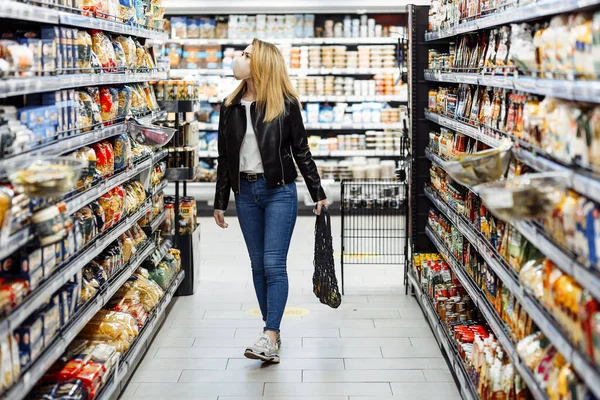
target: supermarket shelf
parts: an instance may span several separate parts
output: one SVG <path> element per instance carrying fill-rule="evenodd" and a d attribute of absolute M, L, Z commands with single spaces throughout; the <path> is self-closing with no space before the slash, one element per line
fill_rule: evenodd
<path fill-rule="evenodd" d="M 164 221 L 166 219 L 167 215 L 167 210 L 163 210 L 160 214 L 151 221 L 149 225 L 145 226 L 142 227 L 145 232 L 150 235 L 156 231 Z"/>
<path fill-rule="evenodd" d="M 2 242 L 2 246 L 0 246 L 0 260 L 3 260 L 25 245 L 32 240 L 35 236 L 31 227 L 32 226 L 26 226 L 8 237 L 6 240 Z M 4 323 L 0 322 L 0 333 L 3 331 L 1 327 Z"/>
<path fill-rule="evenodd" d="M 461 122 L 429 111 L 430 110 L 425 110 L 425 117 L 426 119 L 445 127 L 464 134 L 482 142 L 492 147 L 497 147 L 499 144 L 499 140 L 491 137 L 480 132 L 480 127 Z"/>
<path fill-rule="evenodd" d="M 473 246 L 521 304 L 539 328 L 553 344 L 574 367 L 577 372 L 597 397 L 600 393 L 600 372 L 574 347 L 556 324 L 552 317 L 537 300 L 526 294 L 520 284 L 518 279 L 504 260 L 487 240 L 464 218 L 457 213 L 437 196 L 431 189 L 427 188 L 424 193 L 436 206 L 454 225 Z M 523 231 L 521 226 L 517 225 L 518 229 L 526 238 L 534 243 L 535 236 L 528 236 L 527 231 Z M 590 284 L 581 277 L 575 277 L 584 287 Z M 430 237 L 436 246 L 441 243 L 435 238 Z M 485 296 L 479 295 L 486 302 Z M 427 232 L 428 237 L 434 233 Z M 545 252 L 539 246 L 540 251 Z"/>
<path fill-rule="evenodd" d="M 149 197 L 152 197 L 157 194 L 164 190 L 168 185 L 168 181 L 167 179 L 163 179 L 161 182 L 150 190 Z"/>
<path fill-rule="evenodd" d="M 442 72 L 438 70 L 426 70 L 424 76 L 426 80 L 438 82 L 463 83 L 522 91 L 524 92 L 576 101 L 600 102 L 600 81 L 585 81 L 550 79 L 541 79 L 524 76 L 508 76 L 498 75 L 494 76 L 475 73 L 462 73 Z"/>
<path fill-rule="evenodd" d="M 213 124 L 209 123 L 200 122 L 198 123 L 199 127 L 199 130 L 202 131 L 217 131 L 218 129 L 218 122 L 217 124 Z"/>
<path fill-rule="evenodd" d="M 152 164 L 155 164 L 160 161 L 168 157 L 168 150 L 165 148 L 162 149 L 154 154 L 152 158 Z"/>
<path fill-rule="evenodd" d="M 473 386 L 467 373 L 463 362 L 459 355 L 457 350 L 450 338 L 445 327 L 439 318 L 428 296 L 424 293 L 411 271 L 408 271 L 408 279 L 413 288 L 417 302 L 425 316 L 434 335 L 440 347 L 444 349 L 448 358 L 448 362 L 455 374 L 458 382 L 458 389 L 463 400 L 475 400 L 479 398 L 477 393 Z"/>
<path fill-rule="evenodd" d="M 362 124 L 360 123 L 348 125 L 349 124 L 333 123 L 308 123 L 304 125 L 306 130 L 355 130 L 359 131 L 372 130 L 396 129 L 395 130 L 403 129 L 403 123 L 366 123 Z M 200 123 L 199 125 L 201 131 L 213 131 L 218 130 L 218 124 L 214 124 Z"/>
<path fill-rule="evenodd" d="M 572 276 L 596 298 L 600 300 L 600 276 L 592 271 L 591 267 L 585 265 L 579 262 L 574 254 L 558 245 L 533 223 L 524 221 L 520 221 L 513 224 L 528 241 L 535 244 L 538 249 L 555 263 L 555 265 L 565 273 Z M 438 165 L 443 168 L 444 165 L 441 159 L 426 149 L 426 157 Z"/>
<path fill-rule="evenodd" d="M 199 100 L 182 100 L 178 101 L 166 100 L 158 101 L 160 108 L 165 110 L 170 113 L 191 112 L 195 112 L 199 111 L 200 107 Z"/>
<path fill-rule="evenodd" d="M 100 18 L 88 17 L 76 14 L 59 11 L 58 9 L 41 7 L 11 0 L 3 0 L 0 6 L 0 18 L 7 18 L 24 21 L 40 22 L 51 24 L 59 24 L 82 28 L 103 30 L 108 32 L 157 40 L 164 40 L 169 37 L 166 33 L 148 29 L 137 27 Z"/>
<path fill-rule="evenodd" d="M 147 159 L 128 170 L 122 172 L 107 179 L 100 180 L 99 184 L 65 201 L 68 213 L 71 214 L 87 205 L 115 187 L 124 183 L 130 180 L 142 172 L 152 167 L 152 159 L 148 158 Z"/>
<path fill-rule="evenodd" d="M 519 161 L 540 172 L 561 172 L 568 175 L 568 186 L 583 196 L 600 203 L 600 177 L 594 177 L 591 172 L 584 170 L 574 170 L 569 167 L 548 159 L 541 155 L 536 155 L 534 150 L 530 151 L 522 147 L 513 148 L 513 153 Z M 483 133 L 484 129 L 448 118 L 425 110 L 425 118 L 440 125 L 464 134 L 482 142 L 491 147 L 499 147 L 500 140 Z M 515 139 L 511 136 L 506 134 L 506 138 Z M 521 146 L 528 146 L 525 142 Z"/>
<path fill-rule="evenodd" d="M 437 249 L 442 254 L 477 307 L 482 313 L 504 350 L 519 373 L 523 378 L 526 384 L 533 396 L 536 400 L 544 400 L 548 399 L 546 392 L 541 388 L 535 379 L 531 370 L 525 365 L 522 362 L 510 335 L 504 327 L 504 323 L 500 318 L 492 305 L 466 272 L 464 268 L 449 251 L 447 248 L 433 232 L 429 226 L 426 226 L 426 233 Z"/>
<path fill-rule="evenodd" d="M 7 166 L 29 159 L 33 156 L 40 155 L 62 155 L 68 153 L 77 149 L 112 137 L 127 132 L 127 127 L 125 122 L 112 125 L 99 127 L 98 129 L 69 137 L 65 137 L 41 147 L 26 151 L 17 154 L 0 160 L 0 177 L 4 177 Z M 145 124 L 149 124 L 164 117 L 164 112 L 156 112 L 137 119 Z M 160 155 L 164 158 L 167 155 Z"/>
<path fill-rule="evenodd" d="M 165 176 L 169 181 L 192 181 L 199 175 L 200 167 L 199 165 L 193 168 L 167 168 Z"/>
<path fill-rule="evenodd" d="M 22 375 L 18 382 L 11 387 L 9 391 L 5 393 L 3 399 L 12 400 L 19 400 L 24 399 L 46 372 L 66 350 L 77 335 L 101 308 L 109 302 L 113 296 L 135 271 L 140 266 L 142 262 L 150 256 L 155 249 L 154 243 L 150 240 L 145 248 L 140 252 L 133 256 L 127 265 L 111 278 L 107 284 L 105 289 L 95 295 L 94 299 L 87 303 L 65 326 L 61 327 L 60 333 L 53 341 Z"/>
<path fill-rule="evenodd" d="M 167 239 L 163 241 L 162 245 L 158 248 L 155 250 L 159 251 L 160 256 L 155 263 L 152 259 L 152 262 L 155 268 L 157 266 L 164 258 L 169 251 L 173 246 L 171 240 Z"/>
<path fill-rule="evenodd" d="M 331 151 L 311 151 L 312 157 L 353 157 L 357 156 L 370 157 L 395 157 L 399 155 L 399 150 L 333 150 Z M 218 151 L 199 151 L 198 153 L 200 158 L 210 158 L 214 159 L 218 158 Z"/>
<path fill-rule="evenodd" d="M 344 44 L 398 44 L 399 38 L 393 37 L 359 37 L 355 38 L 269 38 L 261 39 L 272 43 L 286 45 L 303 45 Z M 166 41 L 169 43 L 175 43 L 183 45 L 240 45 L 247 46 L 252 40 L 252 38 L 238 39 L 229 39 L 231 38 L 217 39 L 189 38 L 185 39 L 171 38 Z"/>
<path fill-rule="evenodd" d="M 56 268 L 52 275 L 42 282 L 42 284 L 26 297 L 25 301 L 19 305 L 2 322 L 2 326 L 0 326 L 0 335 L 4 335 L 21 325 L 26 319 L 42 305 L 58 290 L 66 283 L 80 270 L 105 250 L 106 247 L 115 241 L 125 232 L 129 229 L 141 218 L 145 215 L 151 206 L 151 202 L 147 200 L 145 204 L 136 212 L 130 216 L 124 218 L 114 227 L 86 245 L 86 249 L 75 257 L 71 257 L 60 266 Z"/>
<path fill-rule="evenodd" d="M 96 400 L 111 400 L 117 398 L 128 382 L 140 361 L 152 342 L 159 330 L 164 319 L 166 311 L 174 296 L 177 289 L 185 277 L 185 271 L 182 270 L 174 279 L 156 308 L 132 346 L 120 361 L 118 369 L 102 390 Z"/>
<path fill-rule="evenodd" d="M 58 24 L 59 20 L 59 14 L 57 10 L 35 6 L 10 0 L 3 0 L 0 4 L 0 18 L 8 18 L 23 21 L 40 22 L 50 24 Z"/>
<path fill-rule="evenodd" d="M 59 24 L 82 28 L 102 30 L 113 33 L 126 35 L 155 40 L 165 40 L 169 37 L 167 33 L 140 27 L 133 26 L 126 24 L 100 18 L 88 17 L 70 13 L 63 13 L 65 12 L 59 14 Z"/>
<path fill-rule="evenodd" d="M 536 19 L 541 17 L 559 14 L 578 10 L 581 8 L 600 4 L 599 0 L 543 0 L 527 5 L 506 10 L 477 19 L 465 22 L 446 30 L 431 32 L 425 34 L 425 40 L 430 41 L 437 40 L 454 36 L 465 33 L 507 24 Z"/>
<path fill-rule="evenodd" d="M 403 89 L 399 95 L 369 95 L 365 96 L 325 95 L 301 95 L 300 98 L 301 102 L 331 102 L 329 103 L 340 102 L 354 103 L 361 102 L 397 102 L 404 103 L 408 102 L 408 93 L 403 86 Z M 219 104 L 223 101 L 221 97 L 201 97 L 199 101 L 205 101 L 214 104 Z"/>
<path fill-rule="evenodd" d="M 304 69 L 298 68 L 288 69 L 288 73 L 292 76 L 325 75 L 373 75 L 381 73 L 387 73 L 394 74 L 399 72 L 399 68 L 308 68 Z M 202 75 L 221 76 L 233 76 L 233 73 L 231 69 L 171 69 L 170 74 L 171 77 L 189 77 Z"/>
<path fill-rule="evenodd" d="M 141 73 L 112 73 L 90 74 L 75 74 L 55 76 L 36 77 L 26 78 L 11 78 L 0 81 L 0 98 L 45 92 L 55 91 L 86 86 L 121 84 L 167 79 L 167 73 L 164 71 Z"/>

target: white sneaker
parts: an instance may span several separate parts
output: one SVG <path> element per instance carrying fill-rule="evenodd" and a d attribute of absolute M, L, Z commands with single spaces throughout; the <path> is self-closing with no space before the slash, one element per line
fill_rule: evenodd
<path fill-rule="evenodd" d="M 278 343 L 274 343 L 265 333 L 262 333 L 258 340 L 251 346 L 246 349 L 244 354 L 247 358 L 260 360 L 268 362 L 276 363 L 280 363 L 279 351 L 279 347 Z"/>

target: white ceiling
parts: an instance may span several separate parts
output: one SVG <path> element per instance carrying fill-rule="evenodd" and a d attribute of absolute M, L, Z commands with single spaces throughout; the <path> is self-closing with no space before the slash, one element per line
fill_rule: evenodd
<path fill-rule="evenodd" d="M 167 9 L 167 14 L 221 14 L 270 13 L 274 14 L 299 13 L 399 13 L 406 12 L 408 4 L 423 5 L 429 5 L 431 0 L 291 0 L 223 0 L 219 1 L 211 0 L 163 0 L 163 4 Z"/>

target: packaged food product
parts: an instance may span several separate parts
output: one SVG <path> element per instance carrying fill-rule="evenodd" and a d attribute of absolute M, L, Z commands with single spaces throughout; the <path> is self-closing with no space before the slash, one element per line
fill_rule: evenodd
<path fill-rule="evenodd" d="M 121 43 L 113 41 L 112 45 L 113 45 L 115 56 L 116 67 L 120 70 L 124 70 L 127 66 L 127 61 L 125 53 Z"/>
<path fill-rule="evenodd" d="M 131 88 L 127 86 L 124 86 L 118 89 L 118 108 L 117 115 L 119 119 L 125 118 L 129 115 L 131 111 L 132 101 L 132 93 Z"/>
<path fill-rule="evenodd" d="M 120 44 L 123 50 L 126 62 L 126 67 L 130 69 L 137 69 L 137 48 L 135 42 L 129 37 L 119 36 L 114 39 L 114 42 Z M 130 0 L 128 0 L 120 0 L 126 2 Z"/>
<path fill-rule="evenodd" d="M 93 213 L 93 215 L 98 232 L 99 233 L 103 232 L 106 221 L 106 217 L 104 211 L 104 210 L 97 201 L 93 201 L 95 202 L 90 203 L 90 207 Z"/>
<path fill-rule="evenodd" d="M 92 30 L 92 48 L 94 53 L 98 59 L 105 72 L 114 72 L 116 65 L 117 67 L 115 51 L 113 46 L 110 40 L 107 35 L 103 32 L 98 30 Z"/>
<path fill-rule="evenodd" d="M 77 40 L 76 38 L 77 48 L 77 67 L 81 73 L 87 73 L 91 72 L 90 66 L 91 68 L 92 46 L 92 37 L 87 31 L 83 30 L 79 30 L 77 34 Z"/>
<path fill-rule="evenodd" d="M 122 22 L 133 26 L 136 22 L 136 14 L 134 6 L 134 0 L 119 0 L 119 8 L 118 17 Z"/>
<path fill-rule="evenodd" d="M 77 91 L 76 96 L 79 106 L 79 113 L 78 118 L 83 132 L 89 131 L 89 130 L 102 122 L 102 117 L 99 109 L 97 104 L 93 100 L 89 93 L 82 91 Z"/>
<path fill-rule="evenodd" d="M 117 136 L 113 139 L 114 161 L 114 169 L 119 170 L 127 166 L 131 165 L 132 161 L 131 143 L 127 134 L 122 134 Z"/>
<path fill-rule="evenodd" d="M 117 117 L 118 106 L 117 89 L 106 87 L 101 88 L 99 93 L 100 103 L 101 107 L 102 119 L 105 125 L 111 125 Z"/>

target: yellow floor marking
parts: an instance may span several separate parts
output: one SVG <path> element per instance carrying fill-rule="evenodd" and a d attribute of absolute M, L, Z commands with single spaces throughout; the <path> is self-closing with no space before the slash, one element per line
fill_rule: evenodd
<path fill-rule="evenodd" d="M 293 307 L 286 307 L 284 313 L 284 317 L 287 318 L 292 318 L 305 316 L 311 313 L 308 309 Z M 258 317 L 262 317 L 262 314 L 259 308 L 255 308 L 248 310 L 248 314 L 254 316 Z"/>

